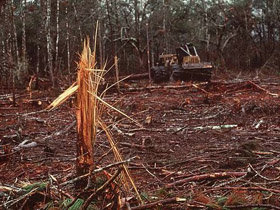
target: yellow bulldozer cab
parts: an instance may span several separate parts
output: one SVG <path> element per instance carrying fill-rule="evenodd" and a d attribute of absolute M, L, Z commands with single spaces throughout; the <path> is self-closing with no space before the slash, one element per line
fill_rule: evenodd
<path fill-rule="evenodd" d="M 178 64 L 178 59 L 176 54 L 163 54 L 165 55 L 161 55 L 159 56 L 160 62 L 161 64 L 167 67 L 167 66 L 175 64 Z M 200 57 L 198 56 L 194 56 L 190 55 L 192 56 L 184 56 L 183 59 L 182 64 L 183 64 L 200 63 Z"/>
<path fill-rule="evenodd" d="M 167 67 L 168 66 L 173 64 L 177 64 L 178 62 L 177 55 L 175 54 L 164 54 L 159 56 L 160 62 L 162 64 Z"/>
<path fill-rule="evenodd" d="M 196 63 L 200 63 L 200 57 L 198 56 L 184 56 L 183 59 L 182 65 L 183 64 Z"/>

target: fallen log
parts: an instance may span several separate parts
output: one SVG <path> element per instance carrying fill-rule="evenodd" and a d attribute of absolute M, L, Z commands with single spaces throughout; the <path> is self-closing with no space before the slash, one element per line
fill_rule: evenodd
<path fill-rule="evenodd" d="M 166 188 L 170 188 L 177 185 L 182 184 L 183 184 L 194 181 L 200 181 L 210 179 L 215 179 L 231 177 L 239 177 L 243 176 L 247 174 L 247 172 L 216 172 L 218 173 L 213 173 L 198 175 L 193 176 L 180 180 L 174 182 L 166 185 Z"/>
<path fill-rule="evenodd" d="M 191 84 L 184 84 L 182 85 L 161 85 L 151 86 L 135 88 L 131 87 L 127 88 L 124 88 L 123 91 L 142 91 L 147 90 L 164 89 L 183 89 L 193 87 L 193 85 Z M 207 84 L 207 82 L 202 82 L 204 83 L 198 83 L 201 84 Z"/>
<path fill-rule="evenodd" d="M 126 81 L 135 80 L 148 79 L 149 78 L 149 74 L 148 73 L 144 73 L 142 74 L 134 74 L 130 75 L 127 79 L 124 80 Z M 122 79 L 128 76 L 123 76 L 119 79 Z"/>
<path fill-rule="evenodd" d="M 147 73 L 144 73 L 140 74 L 133 74 L 126 76 L 121 76 L 119 77 L 119 81 L 127 81 L 136 80 L 147 79 L 149 78 L 149 74 Z M 107 83 L 111 84 L 115 83 L 115 79 L 116 81 L 115 77 L 111 78 L 113 77 L 109 78 L 107 78 L 106 81 Z"/>

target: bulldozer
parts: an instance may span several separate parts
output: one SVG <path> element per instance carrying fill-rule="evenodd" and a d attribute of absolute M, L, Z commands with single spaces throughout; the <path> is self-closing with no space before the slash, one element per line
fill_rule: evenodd
<path fill-rule="evenodd" d="M 194 45 L 190 43 L 182 46 L 176 49 L 176 54 L 164 54 L 159 56 L 159 61 L 156 66 L 151 67 L 151 76 L 152 80 L 156 83 L 165 82 L 172 80 L 179 81 L 177 80 L 186 81 L 210 81 L 212 71 L 214 67 L 210 62 L 201 62 L 196 49 Z"/>

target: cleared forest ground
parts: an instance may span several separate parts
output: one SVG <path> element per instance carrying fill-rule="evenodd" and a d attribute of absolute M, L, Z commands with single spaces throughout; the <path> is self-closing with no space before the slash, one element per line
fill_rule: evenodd
<path fill-rule="evenodd" d="M 139 156 L 129 163 L 129 168 L 138 188 L 146 203 L 151 203 L 150 208 L 155 208 L 160 205 L 162 209 L 201 209 L 211 208 L 218 209 L 226 206 L 230 209 L 251 209 L 255 207 L 270 209 L 280 209 L 280 81 L 278 77 L 266 79 L 251 80 L 246 78 L 230 80 L 214 80 L 210 83 L 179 83 L 171 82 L 167 84 L 148 86 L 146 81 L 132 82 L 121 86 L 121 93 L 108 93 L 105 100 L 144 125 L 139 127 L 111 110 L 107 115 L 107 124 L 111 126 L 112 133 L 124 158 Z M 55 110 L 50 112 L 42 111 L 58 94 L 48 90 L 33 91 L 31 100 L 27 91 L 20 91 L 16 94 L 17 106 L 13 107 L 10 100 L 12 96 L 3 91 L 0 96 L 0 186 L 15 186 L 22 181 L 33 183 L 48 180 L 51 174 L 57 179 L 58 183 L 62 183 L 75 177 L 75 145 L 76 140 L 75 107 L 71 100 Z M 112 162 L 112 153 L 102 157 L 110 148 L 109 143 L 105 141 L 104 134 L 100 132 L 96 146 L 96 158 L 99 166 L 105 166 Z M 9 190 L 1 188 L 0 193 L 1 204 L 9 202 Z M 78 192 L 74 191 L 74 186 L 66 186 L 63 190 L 75 198 Z M 27 199 L 23 199 L 10 207 L 17 209 Z M 44 201 L 36 202 L 37 207 L 42 208 Z M 135 201 L 130 200 L 130 207 L 134 210 Z M 20 144 L 25 141 L 26 148 Z M 132 195 L 121 195 L 125 198 Z M 13 192 L 11 197 L 17 197 Z M 148 209 L 148 205 L 141 208 Z M 38 105 L 39 100 L 43 105 Z"/>

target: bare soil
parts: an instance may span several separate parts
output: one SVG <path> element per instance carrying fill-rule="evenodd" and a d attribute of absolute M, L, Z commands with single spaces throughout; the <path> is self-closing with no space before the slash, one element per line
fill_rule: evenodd
<path fill-rule="evenodd" d="M 232 209 L 278 209 L 280 205 L 280 83 L 279 77 L 251 79 L 247 78 L 227 80 L 214 80 L 209 83 L 182 83 L 170 82 L 159 86 L 155 84 L 149 85 L 147 81 L 138 81 L 122 84 L 121 93 L 114 91 L 108 93 L 105 100 L 141 123 L 143 127 L 138 126 L 118 113 L 110 110 L 104 117 L 111 130 L 124 159 L 136 156 L 140 157 L 129 163 L 130 172 L 145 203 L 152 204 L 141 209 L 221 209 L 225 207 Z M 59 93 L 47 88 L 40 90 L 32 91 L 32 96 L 25 90 L 16 90 L 16 106 L 12 105 L 11 91 L 3 89 L 0 98 L 0 185 L 9 187 L 18 186 L 23 182 L 31 183 L 49 181 L 51 175 L 60 183 L 73 179 L 75 175 L 76 133 L 74 97 L 56 110 L 48 112 L 42 111 Z M 104 134 L 99 132 L 94 154 L 99 167 L 112 163 L 113 157 L 110 152 L 106 155 L 110 148 Z M 0 191 L 0 203 L 6 203 L 20 196 L 2 187 Z M 73 185 L 62 187 L 65 196 L 76 197 L 78 193 Z M 25 208 L 28 198 L 23 198 L 9 208 L 13 209 Z M 130 194 L 121 192 L 122 199 L 131 196 L 135 199 L 128 202 L 132 209 L 136 206 L 135 195 L 132 190 Z M 44 200 L 35 199 L 37 208 L 43 209 Z M 18 146 L 27 139 L 25 147 Z M 115 169 L 108 170 L 113 174 Z"/>

